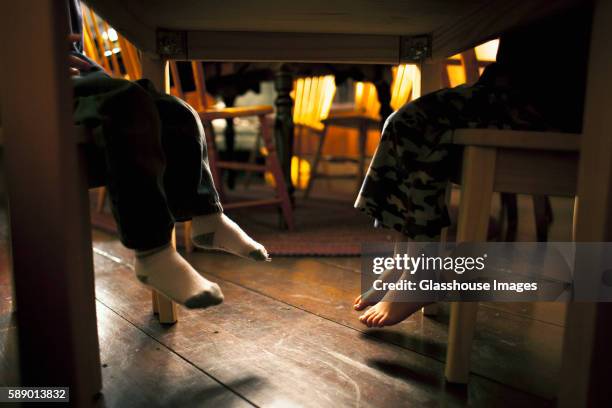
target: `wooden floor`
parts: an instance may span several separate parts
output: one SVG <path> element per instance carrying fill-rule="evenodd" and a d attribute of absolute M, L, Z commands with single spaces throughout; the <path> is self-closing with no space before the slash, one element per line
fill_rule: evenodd
<path fill-rule="evenodd" d="M 195 253 L 188 258 L 206 277 L 219 283 L 226 297 L 224 304 L 209 310 L 199 311 L 180 310 L 179 322 L 171 326 L 160 325 L 151 313 L 150 292 L 134 278 L 132 254 L 121 245 L 115 237 L 94 230 L 97 307 L 104 387 L 99 405 L 110 407 L 223 407 L 227 406 L 394 407 L 476 406 L 481 407 L 551 406 L 556 393 L 564 315 L 563 305 L 549 303 L 527 304 L 481 304 L 472 362 L 473 368 L 469 387 L 445 385 L 443 373 L 448 317 L 447 307 L 437 318 L 426 318 L 419 314 L 392 328 L 369 330 L 357 321 L 358 313 L 351 309 L 352 300 L 359 291 L 359 258 L 279 258 L 270 263 L 256 263 L 223 254 Z M 15 382 L 15 322 L 10 310 L 11 294 L 7 277 L 5 237 L 2 241 L 0 287 L 0 386 Z"/>

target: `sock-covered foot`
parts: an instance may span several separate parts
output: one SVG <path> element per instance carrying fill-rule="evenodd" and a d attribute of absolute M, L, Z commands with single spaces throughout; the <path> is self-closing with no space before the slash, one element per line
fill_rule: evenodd
<path fill-rule="evenodd" d="M 136 252 L 135 271 L 140 281 L 150 286 L 170 299 L 189 308 L 204 308 L 222 303 L 224 297 L 218 285 L 202 277 L 173 247 L 169 246 L 156 251 Z"/>
<path fill-rule="evenodd" d="M 268 261 L 269 257 L 265 248 L 260 244 L 248 236 L 239 226 L 223 213 L 215 213 L 209 215 L 193 217 L 192 222 L 192 240 L 195 246 L 205 249 L 213 249 L 220 250 L 251 259 L 259 261 Z"/>
<path fill-rule="evenodd" d="M 369 306 L 372 306 L 376 304 L 381 300 L 381 296 L 385 295 L 386 291 L 377 291 L 371 288 L 364 293 L 359 295 L 355 298 L 353 306 L 355 310 L 360 311 L 364 309 Z M 401 277 L 401 273 L 395 269 L 389 269 L 384 272 L 380 275 L 380 280 L 387 283 L 395 282 Z"/>

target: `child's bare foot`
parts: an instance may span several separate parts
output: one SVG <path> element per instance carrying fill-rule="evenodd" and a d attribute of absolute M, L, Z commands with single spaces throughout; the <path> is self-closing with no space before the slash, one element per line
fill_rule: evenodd
<path fill-rule="evenodd" d="M 381 327 L 394 325 L 404 320 L 423 307 L 433 302 L 397 302 L 386 300 L 382 300 L 363 314 L 359 319 L 361 322 L 369 327 Z"/>
<path fill-rule="evenodd" d="M 377 291 L 371 288 L 364 293 L 357 296 L 354 301 L 354 309 L 358 311 L 362 310 L 369 306 L 372 306 L 378 303 L 381 299 L 381 297 L 385 295 L 386 291 Z M 380 275 L 380 280 L 387 283 L 396 282 L 401 277 L 401 273 L 394 269 L 389 269 L 384 272 Z"/>

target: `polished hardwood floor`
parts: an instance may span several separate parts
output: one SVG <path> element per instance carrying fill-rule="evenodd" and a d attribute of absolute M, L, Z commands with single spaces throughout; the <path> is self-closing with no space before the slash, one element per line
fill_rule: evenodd
<path fill-rule="evenodd" d="M 187 257 L 206 277 L 219 283 L 227 298 L 223 305 L 204 311 L 180 310 L 179 323 L 168 326 L 159 324 L 152 313 L 149 291 L 136 280 L 133 273 L 133 255 L 113 236 L 94 230 L 94 256 L 96 275 L 96 297 L 104 389 L 98 405 L 110 407 L 217 407 L 234 406 L 289 407 L 298 406 L 321 407 L 403 407 L 472 406 L 479 407 L 552 406 L 556 392 L 563 330 L 564 308 L 562 304 L 544 303 L 519 304 L 515 303 L 481 304 L 472 362 L 473 370 L 468 387 L 447 385 L 443 377 L 448 311 L 444 305 L 438 317 L 430 318 L 417 314 L 396 327 L 370 330 L 360 324 L 350 304 L 359 290 L 359 258 L 278 258 L 269 263 L 256 263 L 223 254 L 196 252 Z M 11 293 L 7 270 L 5 223 L 4 219 L 0 260 L 0 385 L 15 383 L 17 374 L 15 360 L 15 320 L 11 310 Z M 568 201 L 553 201 L 557 218 L 553 230 L 553 238 L 566 240 Z M 532 227 L 521 225 L 521 238 L 528 238 Z"/>

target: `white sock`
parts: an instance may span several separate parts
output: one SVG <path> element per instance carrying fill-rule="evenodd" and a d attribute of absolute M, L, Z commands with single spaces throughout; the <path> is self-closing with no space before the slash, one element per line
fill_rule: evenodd
<path fill-rule="evenodd" d="M 139 280 L 155 289 L 172 300 L 189 308 L 204 308 L 219 304 L 223 301 L 223 295 L 218 285 L 202 277 L 173 247 L 169 246 L 152 251 L 136 252 L 135 271 Z"/>
<path fill-rule="evenodd" d="M 193 217 L 192 222 L 192 240 L 195 246 L 206 249 L 215 249 L 220 250 L 244 257 L 260 261 L 267 261 L 269 258 L 266 249 L 260 244 L 248 236 L 239 226 L 223 213 L 215 213 L 209 215 Z"/>

